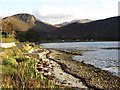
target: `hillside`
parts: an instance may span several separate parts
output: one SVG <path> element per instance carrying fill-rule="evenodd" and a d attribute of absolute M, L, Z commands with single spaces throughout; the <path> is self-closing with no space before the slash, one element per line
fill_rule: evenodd
<path fill-rule="evenodd" d="M 31 15 L 27 14 L 19 14 L 11 16 L 10 16 L 3 19 L 3 26 L 5 22 L 6 23 L 11 23 L 9 24 L 13 25 L 14 29 L 15 28 L 19 31 L 27 31 L 27 30 L 35 25 L 35 17 Z"/>
<path fill-rule="evenodd" d="M 15 15 L 3 18 L 2 27 L 3 31 L 7 32 L 11 34 L 14 32 L 15 35 L 17 39 L 19 39 L 21 41 L 29 41 L 27 40 L 32 41 L 38 41 L 42 38 L 41 35 L 43 35 L 45 33 L 52 32 L 50 31 L 55 30 L 55 27 L 49 24 L 43 22 L 39 20 L 32 15 L 28 14 L 17 14 Z"/>
<path fill-rule="evenodd" d="M 36 18 L 32 15 L 28 14 L 15 14 L 17 15 L 10 16 L 3 19 L 2 27 L 3 31 L 7 32 L 10 34 L 14 34 L 17 39 L 21 41 L 28 41 L 35 42 L 44 41 L 48 41 L 55 40 L 53 41 L 62 40 L 67 40 L 72 41 L 70 40 L 85 41 L 92 41 L 90 40 L 99 41 L 108 41 L 117 40 L 119 39 L 118 32 L 118 25 L 120 20 L 120 16 L 114 17 L 109 18 L 101 20 L 92 21 L 88 19 L 74 20 L 68 23 L 68 22 L 59 25 L 61 25 L 59 28 L 51 25 L 47 23 L 43 22 Z"/>
<path fill-rule="evenodd" d="M 88 41 L 93 40 L 97 41 L 114 40 L 118 40 L 119 36 L 118 35 L 118 26 L 119 22 L 117 21 L 120 21 L 120 17 L 118 16 L 119 17 L 114 17 L 101 20 L 99 20 L 87 23 L 81 23 L 75 22 L 62 27 L 58 28 L 58 30 L 54 32 L 54 35 L 57 35 L 54 37 L 61 39 L 69 40 L 73 39 L 71 40 L 77 40 L 75 39 L 82 41 Z"/>

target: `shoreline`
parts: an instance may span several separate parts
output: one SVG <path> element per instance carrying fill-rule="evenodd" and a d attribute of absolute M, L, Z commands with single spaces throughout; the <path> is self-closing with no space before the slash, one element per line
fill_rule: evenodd
<path fill-rule="evenodd" d="M 60 88 L 77 88 L 75 89 L 84 88 L 88 88 L 85 83 L 82 82 L 81 79 L 77 78 L 70 74 L 64 71 L 60 64 L 53 60 L 50 59 L 50 57 L 49 59 L 47 55 L 50 53 L 50 50 L 45 49 L 41 49 L 41 50 L 42 51 L 38 50 L 39 58 L 39 60 L 37 60 L 36 68 L 40 74 L 41 74 L 45 77 L 49 79 L 49 80 Z"/>
<path fill-rule="evenodd" d="M 55 87 L 53 85 L 57 86 L 56 87 L 61 89 L 62 88 L 79 89 L 90 89 L 94 90 L 103 89 L 120 89 L 119 84 L 118 86 L 118 81 L 120 81 L 120 78 L 116 76 L 114 76 L 109 72 L 105 71 L 95 67 L 95 66 L 88 64 L 83 63 L 85 62 L 79 62 L 72 59 L 72 55 L 82 55 L 82 51 L 74 52 L 76 51 L 69 52 L 58 50 L 47 49 L 36 46 L 33 45 L 35 44 L 19 44 L 16 49 L 10 48 L 12 49 L 7 50 L 6 48 L 6 52 L 3 55 L 3 56 L 7 54 L 9 57 L 13 57 L 13 61 L 16 61 L 12 64 L 16 63 L 17 58 L 14 58 L 14 54 L 9 54 L 9 52 L 15 53 L 19 54 L 19 53 L 27 59 L 31 61 L 33 57 L 34 59 L 32 60 L 35 60 L 33 68 L 34 68 L 36 73 L 41 79 L 41 81 L 46 80 L 48 87 Z M 50 84 L 51 83 L 51 86 L 49 86 Z M 23 48 L 25 49 L 20 49 Z M 19 73 L 21 73 L 20 71 Z M 5 83 L 7 83 L 6 81 Z M 21 52 L 18 52 L 19 51 Z M 29 71 L 29 68 L 28 69 Z M 46 88 L 46 85 L 45 86 Z"/>
<path fill-rule="evenodd" d="M 108 88 L 116 89 L 120 89 L 119 85 L 118 85 L 119 83 L 118 82 L 120 79 L 119 77 L 112 75 L 113 74 L 109 72 L 104 70 L 99 69 L 92 65 L 83 63 L 84 62 L 80 62 L 73 60 L 72 61 L 71 55 L 68 55 L 68 53 L 62 52 L 58 50 L 49 50 L 51 51 L 47 54 L 47 58 L 49 58 L 49 59 L 54 61 L 61 65 L 61 67 L 63 70 L 65 72 L 71 75 L 72 75 L 77 78 L 81 79 L 89 88 L 100 89 L 110 89 Z"/>

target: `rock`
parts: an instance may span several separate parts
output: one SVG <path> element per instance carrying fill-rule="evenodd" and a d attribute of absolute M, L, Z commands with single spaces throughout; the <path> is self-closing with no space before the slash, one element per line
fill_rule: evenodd
<path fill-rule="evenodd" d="M 72 85 L 72 83 L 67 83 L 68 85 Z"/>
<path fill-rule="evenodd" d="M 40 49 L 36 51 L 39 53 L 43 52 L 43 49 Z"/>
<path fill-rule="evenodd" d="M 44 71 L 39 72 L 42 74 L 44 74 Z"/>
<path fill-rule="evenodd" d="M 42 66 L 42 64 L 38 64 L 35 66 L 40 67 Z"/>
<path fill-rule="evenodd" d="M 49 76 L 48 77 L 49 80 L 54 80 L 55 78 L 55 77 L 51 75 Z"/>
<path fill-rule="evenodd" d="M 39 53 L 39 58 L 42 59 L 43 54 Z"/>
<path fill-rule="evenodd" d="M 63 84 L 66 84 L 67 82 L 68 81 L 64 80 L 59 83 Z"/>
<path fill-rule="evenodd" d="M 40 62 L 39 60 L 38 64 L 42 64 L 41 60 Z"/>
<path fill-rule="evenodd" d="M 55 64 L 52 64 L 51 67 L 55 67 Z"/>
<path fill-rule="evenodd" d="M 48 62 L 43 62 L 43 67 L 45 67 L 49 65 Z"/>
<path fill-rule="evenodd" d="M 29 56 L 25 56 L 25 58 L 29 59 L 30 57 Z"/>
<path fill-rule="evenodd" d="M 47 75 L 49 74 L 44 72 L 43 74 L 45 77 L 49 76 Z"/>
<path fill-rule="evenodd" d="M 42 71 L 43 69 L 42 65 L 41 67 L 37 67 L 37 69 L 38 71 Z"/>
<path fill-rule="evenodd" d="M 36 61 L 39 62 L 39 60 Z"/>
<path fill-rule="evenodd" d="M 60 73 L 60 75 L 63 75 L 63 73 Z"/>
<path fill-rule="evenodd" d="M 44 68 L 42 69 L 46 72 L 49 72 L 49 68 Z"/>
<path fill-rule="evenodd" d="M 50 72 L 48 72 L 48 75 L 51 76 L 53 74 Z"/>
<path fill-rule="evenodd" d="M 60 60 L 60 58 L 57 58 L 57 60 Z"/>
<path fill-rule="evenodd" d="M 48 62 L 50 60 L 46 58 L 45 58 L 41 60 L 44 62 Z"/>
<path fill-rule="evenodd" d="M 49 64 L 49 68 L 52 69 L 53 69 L 54 65 L 52 64 L 53 65 Z"/>
<path fill-rule="evenodd" d="M 34 52 L 34 49 L 32 48 L 27 52 L 30 53 Z"/>

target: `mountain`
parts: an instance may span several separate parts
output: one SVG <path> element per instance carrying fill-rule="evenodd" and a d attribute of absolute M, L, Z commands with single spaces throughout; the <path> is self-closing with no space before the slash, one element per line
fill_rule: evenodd
<path fill-rule="evenodd" d="M 59 24 L 55 24 L 56 27 L 60 27 L 65 26 L 69 24 L 76 23 L 74 22 L 81 23 L 88 23 L 93 21 L 89 19 L 84 19 L 76 20 L 78 19 L 74 20 L 73 20 L 69 22 L 64 22 Z"/>
<path fill-rule="evenodd" d="M 55 40 L 53 41 L 62 40 L 67 40 L 88 41 L 108 41 L 117 40 L 119 39 L 118 32 L 118 28 L 120 20 L 120 16 L 113 17 L 105 19 L 100 20 L 92 21 L 88 19 L 74 20 L 70 22 L 64 22 L 63 24 L 59 25 L 61 27 L 56 27 L 47 23 L 43 22 L 32 15 L 23 13 L 22 14 L 18 14 L 11 16 L 3 18 L 2 27 L 3 32 L 6 32 L 10 34 L 14 34 L 17 40 L 18 39 L 20 41 L 26 41 L 35 42 L 44 41 L 48 41 Z"/>
<path fill-rule="evenodd" d="M 54 32 L 54 34 L 57 39 L 72 40 L 88 41 L 92 40 L 99 41 L 115 40 L 118 40 L 119 39 L 118 32 L 118 28 L 119 24 L 118 26 L 120 20 L 120 16 L 116 16 L 118 17 L 113 17 L 101 20 L 98 20 L 87 23 L 81 23 L 77 22 L 71 23 L 62 27 L 58 28 L 58 30 Z"/>
<path fill-rule="evenodd" d="M 11 16 L 3 18 L 2 27 L 3 31 L 5 31 L 11 34 L 14 30 L 16 37 L 16 38 L 20 40 L 21 41 L 28 41 L 26 40 L 33 41 L 38 41 L 42 38 L 43 38 L 42 36 L 47 33 L 53 31 L 51 30 L 55 30 L 57 28 L 47 23 L 45 23 L 36 18 L 32 15 L 24 13 L 21 14 L 18 14 Z"/>
<path fill-rule="evenodd" d="M 12 27 L 14 27 L 19 31 L 27 31 L 27 30 L 35 25 L 35 17 L 33 15 L 25 14 L 19 14 L 15 15 L 3 18 L 3 24 L 8 23 L 12 25 L 14 26 Z"/>

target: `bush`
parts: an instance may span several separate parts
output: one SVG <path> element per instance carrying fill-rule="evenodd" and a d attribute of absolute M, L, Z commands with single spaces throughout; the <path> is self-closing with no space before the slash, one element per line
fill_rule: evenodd
<path fill-rule="evenodd" d="M 2 79 L 3 79 L 2 83 L 2 87 L 5 88 L 22 88 L 20 89 L 27 88 L 52 88 L 55 86 L 51 84 L 48 79 L 43 77 L 42 75 L 38 73 L 35 67 L 36 62 L 36 58 L 32 56 L 29 57 L 31 58 L 26 58 L 23 54 L 22 50 L 16 47 L 16 48 L 5 49 L 2 55 L 2 70 L 5 72 L 2 72 L 3 76 Z"/>
<path fill-rule="evenodd" d="M 2 38 L 2 42 L 5 43 L 15 42 L 15 39 L 13 38 Z"/>

